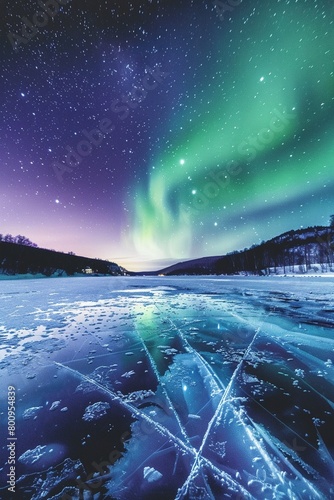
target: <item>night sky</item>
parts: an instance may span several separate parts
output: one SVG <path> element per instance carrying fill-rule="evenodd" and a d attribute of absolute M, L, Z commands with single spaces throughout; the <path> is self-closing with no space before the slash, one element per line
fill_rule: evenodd
<path fill-rule="evenodd" d="M 171 0 L 122 1 L 76 0 L 49 1 L 49 14 L 41 9 L 44 1 L 2 1 L 1 39 L 0 202 L 1 216 L 0 233 L 23 234 L 42 247 L 112 260 L 131 270 L 157 269 L 173 262 L 208 255 L 217 255 L 250 246 L 289 230 L 312 225 L 327 225 L 334 208 L 334 7 L 333 0 L 264 0 L 215 2 L 211 1 Z"/>

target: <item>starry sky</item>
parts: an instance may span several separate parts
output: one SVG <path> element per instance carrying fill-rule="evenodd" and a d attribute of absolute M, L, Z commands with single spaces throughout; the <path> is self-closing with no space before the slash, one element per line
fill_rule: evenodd
<path fill-rule="evenodd" d="M 144 0 L 140 1 L 80 0 L 2 0 L 0 97 L 1 101 L 0 139 L 0 233 L 23 234 L 41 247 L 111 260 L 131 270 L 158 269 L 177 261 L 243 249 L 289 230 L 312 225 L 327 225 L 334 208 L 334 5 L 332 0 L 264 0 L 240 1 Z"/>

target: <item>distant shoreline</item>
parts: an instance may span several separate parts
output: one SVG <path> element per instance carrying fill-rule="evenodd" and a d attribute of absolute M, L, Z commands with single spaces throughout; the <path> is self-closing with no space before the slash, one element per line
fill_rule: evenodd
<path fill-rule="evenodd" d="M 154 278 L 163 280 L 166 279 L 194 279 L 198 278 L 203 279 L 226 279 L 230 280 L 245 279 L 255 279 L 264 280 L 282 278 L 334 278 L 334 272 L 316 273 L 312 272 L 310 273 L 300 273 L 272 274 L 268 275 L 250 274 L 252 273 L 238 275 L 234 274 L 227 275 L 223 274 L 219 275 L 215 274 L 210 274 L 206 275 L 200 274 L 168 275 L 164 276 L 158 275 L 139 275 L 134 274 L 125 276 L 119 275 L 96 274 L 90 275 L 83 273 L 77 273 L 73 275 L 57 275 L 49 276 L 39 273 L 35 275 L 31 274 L 32 273 L 10 275 L 0 274 L 0 282 L 5 281 L 32 280 L 49 279 L 84 278 L 86 279 L 90 278 L 141 278 L 139 279 Z"/>

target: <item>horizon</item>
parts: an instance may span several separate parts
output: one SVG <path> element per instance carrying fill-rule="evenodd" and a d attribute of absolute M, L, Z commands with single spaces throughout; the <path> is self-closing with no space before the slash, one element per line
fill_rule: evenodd
<path fill-rule="evenodd" d="M 334 74 L 331 2 L 324 0 L 322 8 L 269 0 L 238 4 L 223 13 L 213 3 L 194 5 L 185 0 L 133 5 L 94 6 L 92 2 L 73 0 L 63 7 L 41 27 L 36 24 L 28 29 L 25 19 L 35 20 L 36 5 L 21 1 L 6 4 L 0 56 L 4 73 L 0 83 L 2 105 L 0 192 L 2 215 L 1 232 L 25 235 L 40 247 L 114 262 L 132 272 L 158 271 L 179 262 L 236 251 L 300 227 L 327 225 L 333 210 L 332 148 L 331 137 L 334 132 L 332 85 Z M 22 39 L 21 28 L 25 30 L 27 38 Z"/>
<path fill-rule="evenodd" d="M 258 246 L 271 240 L 281 236 L 291 231 L 294 232 L 311 229 L 315 227 L 332 227 L 329 219 L 328 224 L 322 225 L 317 224 L 312 226 L 300 227 L 296 229 L 291 228 L 284 232 L 279 234 L 277 234 L 267 240 L 262 240 L 257 243 L 253 243 L 250 245 L 241 249 L 234 249 L 228 252 L 223 253 L 219 253 L 215 255 L 204 255 L 187 258 L 181 260 L 173 259 L 154 261 L 144 260 L 142 265 L 137 261 L 133 262 L 132 267 L 128 265 L 131 260 L 127 259 L 122 259 L 122 257 L 117 258 L 104 258 L 91 255 L 76 254 L 75 252 L 69 251 L 71 252 L 42 247 L 33 242 L 32 243 L 36 244 L 38 248 L 45 250 L 53 251 L 63 253 L 74 253 L 75 256 L 81 257 L 109 261 L 114 263 L 125 269 L 126 271 L 136 273 L 148 273 L 162 271 L 177 264 L 183 263 L 195 260 L 213 258 L 227 255 L 227 254 L 235 252 L 241 252 L 250 249 L 253 245 Z M 145 266 L 144 262 L 147 264 L 145 268 L 141 267 L 135 268 L 138 266 Z M 25 237 L 30 238 L 25 235 Z"/>
<path fill-rule="evenodd" d="M 154 264 L 155 261 L 145 260 L 148 266 L 155 266 L 151 268 L 143 268 L 133 269 L 136 267 L 141 265 L 140 262 L 136 261 L 131 265 L 134 267 L 127 267 L 127 261 L 121 258 L 122 257 L 113 259 L 111 258 L 106 260 L 111 260 L 122 267 L 131 272 L 152 272 L 161 271 L 169 267 L 177 264 L 183 262 L 200 259 L 226 255 L 228 253 L 236 251 L 243 251 L 244 249 L 248 249 L 253 245 L 260 245 L 264 241 L 268 241 L 276 237 L 278 237 L 290 231 L 307 230 L 307 229 L 319 226 L 326 227 L 330 227 L 329 220 L 327 224 L 317 224 L 310 226 L 300 227 L 296 229 L 295 228 L 291 228 L 287 230 L 282 233 L 276 234 L 266 240 L 261 240 L 257 243 L 251 243 L 244 248 L 234 249 L 223 253 L 219 253 L 215 255 L 211 254 L 207 255 L 194 256 L 190 258 L 186 258 L 181 260 L 174 259 L 170 259 L 166 260 L 162 259 L 160 261 L 160 266 L 158 263 Z"/>
<path fill-rule="evenodd" d="M 308 229 L 317 226 L 330 227 L 329 223 L 321 225 L 320 224 L 316 224 L 313 226 L 300 227 L 296 229 L 295 228 L 291 228 L 286 231 L 282 233 L 276 234 L 266 240 L 262 240 L 257 243 L 252 243 L 247 246 L 243 248 L 235 249 L 222 253 L 206 255 L 195 256 L 190 258 L 186 258 L 181 260 L 173 259 L 164 260 L 164 259 L 159 260 L 160 264 L 157 263 L 157 261 L 143 260 L 147 264 L 146 268 L 140 267 L 136 267 L 143 265 L 137 261 L 133 262 L 132 267 L 127 267 L 127 260 L 120 258 L 114 258 L 105 259 L 111 261 L 122 267 L 130 272 L 139 272 L 143 273 L 148 272 L 154 272 L 161 271 L 171 266 L 175 265 L 179 263 L 200 259 L 226 255 L 228 253 L 236 251 L 242 251 L 247 248 L 249 248 L 253 245 L 260 245 L 264 241 L 268 241 L 273 238 L 280 236 L 290 231 L 296 231 L 304 229 Z"/>

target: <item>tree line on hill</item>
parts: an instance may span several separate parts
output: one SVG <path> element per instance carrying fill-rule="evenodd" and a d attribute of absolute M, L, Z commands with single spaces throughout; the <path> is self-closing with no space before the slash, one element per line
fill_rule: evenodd
<path fill-rule="evenodd" d="M 71 276 L 77 273 L 86 273 L 110 275 L 123 275 L 127 272 L 115 263 L 99 259 L 94 259 L 78 256 L 76 256 L 73 252 L 65 253 L 39 248 L 27 238 L 19 235 L 15 237 L 7 234 L 4 238 L 1 234 L 0 241 L 0 272 L 7 275 L 24 274 L 42 274 L 46 276 L 59 275 Z"/>
<path fill-rule="evenodd" d="M 304 229 L 293 230 L 265 242 L 240 251 L 235 251 L 222 256 L 202 258 L 177 264 L 157 272 L 167 275 L 179 275 L 186 274 L 193 275 L 216 274 L 237 274 L 245 272 L 252 274 L 265 275 L 279 273 L 305 273 L 310 271 L 322 273 L 330 271 L 334 273 L 334 216 L 332 216 L 330 226 L 316 226 Z"/>
<path fill-rule="evenodd" d="M 18 244 L 25 245 L 25 246 L 38 247 L 38 245 L 32 242 L 26 237 L 22 235 L 13 236 L 9 234 L 4 235 L 0 234 L 0 241 Z"/>
<path fill-rule="evenodd" d="M 217 274 L 224 274 L 228 271 L 233 273 L 243 271 L 248 271 L 257 274 L 267 274 L 276 273 L 280 267 L 284 274 L 294 272 L 306 273 L 311 270 L 315 272 L 321 272 L 334 271 L 334 247 L 333 240 L 334 232 L 331 227 L 314 226 L 316 227 L 292 231 L 268 241 L 239 252 L 233 252 L 219 259 L 215 265 Z"/>

